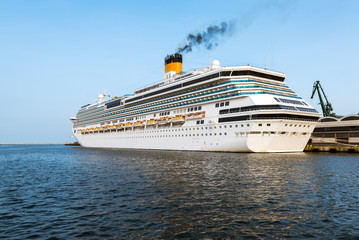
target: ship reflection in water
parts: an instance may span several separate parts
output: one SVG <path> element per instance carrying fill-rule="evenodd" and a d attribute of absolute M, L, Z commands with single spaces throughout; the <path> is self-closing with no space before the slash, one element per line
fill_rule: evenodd
<path fill-rule="evenodd" d="M 357 221 L 359 201 L 359 188 L 358 181 L 359 163 L 357 155 L 339 155 L 298 153 L 286 154 L 248 154 L 168 151 L 115 151 L 54 146 L 46 147 L 4 147 L 0 148 L 0 169 L 2 173 L 0 184 L 1 213 L 0 238 L 26 238 L 31 236 L 68 238 L 118 238 L 122 239 L 135 238 L 184 238 L 188 239 L 211 238 L 264 238 L 333 238 L 354 239 L 359 233 Z"/>

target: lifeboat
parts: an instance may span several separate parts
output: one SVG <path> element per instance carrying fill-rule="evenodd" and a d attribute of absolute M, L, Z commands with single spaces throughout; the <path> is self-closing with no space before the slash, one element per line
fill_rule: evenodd
<path fill-rule="evenodd" d="M 172 122 L 173 124 L 177 124 L 184 123 L 185 121 L 185 116 L 181 115 L 176 115 L 176 116 L 172 118 Z"/>
<path fill-rule="evenodd" d="M 131 127 L 133 123 L 131 122 L 126 123 L 124 126 L 127 127 Z"/>
<path fill-rule="evenodd" d="M 158 124 L 161 125 L 168 124 L 170 121 L 171 120 L 167 117 L 162 117 L 158 120 Z"/>
<path fill-rule="evenodd" d="M 120 123 L 115 126 L 118 128 L 123 128 L 124 124 L 122 123 Z"/>
<path fill-rule="evenodd" d="M 147 120 L 146 123 L 147 126 L 155 125 L 157 121 L 154 119 L 149 119 L 151 120 Z"/>
<path fill-rule="evenodd" d="M 200 119 L 205 117 L 205 112 L 199 112 L 197 113 L 191 113 L 187 115 L 186 119 Z"/>
<path fill-rule="evenodd" d="M 137 121 L 132 125 L 135 127 L 139 127 L 143 126 L 143 125 L 142 121 Z"/>

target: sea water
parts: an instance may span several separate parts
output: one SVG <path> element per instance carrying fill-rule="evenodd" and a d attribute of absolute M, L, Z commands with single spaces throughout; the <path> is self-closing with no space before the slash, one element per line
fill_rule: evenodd
<path fill-rule="evenodd" d="M 18 146 L 2 145 L 0 149 L 0 239 L 216 239 L 302 239 L 306 238 L 319 239 L 358 239 L 359 233 L 359 154 L 286 153 L 264 154 L 167 151 L 141 150 L 106 150 L 50 145 L 24 145 Z"/>

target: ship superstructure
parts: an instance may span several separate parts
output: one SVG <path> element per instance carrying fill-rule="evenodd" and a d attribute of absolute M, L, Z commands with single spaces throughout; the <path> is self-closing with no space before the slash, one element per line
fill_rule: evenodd
<path fill-rule="evenodd" d="M 138 90 L 133 94 L 115 98 L 108 100 L 105 94 L 100 94 L 98 102 L 81 107 L 76 116 L 72 118 L 74 135 L 80 144 L 85 147 L 108 148 L 123 148 L 210 151 L 259 152 L 277 152 L 302 151 L 307 143 L 319 117 L 319 113 L 306 102 L 295 94 L 284 82 L 286 75 L 281 73 L 249 66 L 221 67 L 217 60 L 213 61 L 211 66 L 186 73 L 182 73 L 182 55 L 174 54 L 165 57 L 165 72 L 163 81 Z"/>

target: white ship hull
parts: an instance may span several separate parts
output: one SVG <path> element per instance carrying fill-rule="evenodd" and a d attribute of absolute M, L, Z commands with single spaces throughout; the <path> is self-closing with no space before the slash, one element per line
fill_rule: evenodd
<path fill-rule="evenodd" d="M 279 121 L 261 121 L 263 126 L 268 124 L 272 125 L 266 129 L 258 129 L 258 121 L 224 124 L 217 124 L 206 130 L 204 126 L 161 128 L 152 127 L 137 129 L 130 128 L 126 130 L 112 130 L 112 132 L 101 133 L 75 134 L 76 139 L 83 147 L 94 148 L 133 149 L 148 149 L 171 150 L 206 151 L 245 152 L 298 152 L 303 150 L 307 143 L 314 128 L 315 124 L 306 122 L 278 120 Z M 247 127 L 248 123 L 250 127 Z"/>

